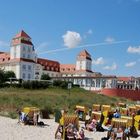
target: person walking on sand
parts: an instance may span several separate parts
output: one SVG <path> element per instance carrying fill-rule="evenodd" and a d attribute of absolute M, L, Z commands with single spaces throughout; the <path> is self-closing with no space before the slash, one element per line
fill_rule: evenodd
<path fill-rule="evenodd" d="M 33 119 L 33 124 L 37 126 L 38 122 L 38 113 L 36 112 L 34 112 Z"/>

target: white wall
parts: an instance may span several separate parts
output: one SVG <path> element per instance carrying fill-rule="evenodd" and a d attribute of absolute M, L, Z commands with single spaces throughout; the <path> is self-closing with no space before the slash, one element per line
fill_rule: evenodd
<path fill-rule="evenodd" d="M 27 62 L 21 62 L 20 65 L 20 78 L 24 80 L 33 80 L 34 78 L 34 71 L 35 63 Z M 30 74 L 30 78 L 28 77 Z M 25 75 L 25 77 L 22 76 Z M 29 68 L 30 66 L 30 70 Z"/>

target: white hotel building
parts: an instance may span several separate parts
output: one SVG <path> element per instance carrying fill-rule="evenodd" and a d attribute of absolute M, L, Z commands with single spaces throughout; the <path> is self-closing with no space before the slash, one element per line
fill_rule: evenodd
<path fill-rule="evenodd" d="M 42 58 L 38 58 L 36 52 L 35 54 L 35 49 L 30 37 L 31 36 L 27 35 L 23 30 L 15 36 L 12 40 L 10 49 L 10 53 L 4 52 L 0 52 L 0 68 L 4 69 L 6 71 L 12 71 L 16 74 L 16 78 L 18 79 L 27 80 L 40 80 L 41 76 L 43 73 L 47 74 L 53 79 L 57 79 L 70 81 L 81 86 L 82 87 L 88 90 L 100 90 L 104 87 L 110 88 L 114 88 L 118 86 L 117 83 L 117 77 L 115 76 L 105 76 L 100 73 L 93 72 L 92 69 L 92 59 L 90 54 L 85 50 L 81 51 L 78 55 L 77 57 L 76 64 L 60 64 L 59 62 Z"/>

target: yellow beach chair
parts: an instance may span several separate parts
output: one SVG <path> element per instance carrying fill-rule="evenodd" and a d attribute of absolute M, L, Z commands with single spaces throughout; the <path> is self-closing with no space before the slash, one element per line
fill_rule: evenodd
<path fill-rule="evenodd" d="M 63 140 L 65 140 L 66 134 L 66 128 L 69 124 L 73 124 L 74 127 L 78 130 L 79 130 L 79 120 L 78 116 L 74 114 L 75 115 L 65 114 L 61 117 L 60 122 L 60 123 L 57 129 L 55 134 L 55 138 L 57 138 L 57 132 L 58 134 L 60 127 L 62 129 L 62 133 L 61 138 Z"/>
<path fill-rule="evenodd" d="M 136 115 L 134 118 L 134 125 L 137 130 L 140 130 L 140 115 Z"/>
<path fill-rule="evenodd" d="M 126 108 L 126 103 L 119 102 L 118 105 L 120 107 Z"/>
<path fill-rule="evenodd" d="M 128 120 L 127 125 L 128 127 L 132 126 L 132 124 L 133 118 L 130 116 L 121 116 L 121 120 L 122 119 Z"/>
<path fill-rule="evenodd" d="M 96 112 L 101 111 L 101 105 L 99 104 L 93 104 L 92 109 L 94 111 L 98 111 Z"/>
<path fill-rule="evenodd" d="M 140 110 L 140 105 L 135 105 L 137 111 Z"/>
<path fill-rule="evenodd" d="M 111 106 L 109 105 L 102 105 L 101 110 L 102 112 L 106 111 L 110 111 L 111 110 Z"/>
<path fill-rule="evenodd" d="M 113 118 L 111 124 L 113 127 L 114 128 L 124 127 L 127 128 L 128 126 L 128 120 L 127 119 L 117 118 Z"/>
<path fill-rule="evenodd" d="M 76 129 L 79 130 L 79 117 L 78 119 L 77 115 L 64 115 L 63 118 L 63 122 L 64 120 L 63 125 L 63 137 L 62 135 L 63 140 L 65 140 L 66 131 L 65 127 L 69 125 L 69 124 L 73 124 Z"/>
<path fill-rule="evenodd" d="M 122 108 L 124 107 L 120 108 L 120 111 L 121 115 L 126 116 L 128 115 L 128 109 L 126 108 Z"/>
<path fill-rule="evenodd" d="M 79 119 L 84 121 L 86 118 L 86 116 L 88 112 L 88 108 L 84 106 L 82 106 L 76 105 L 77 114 L 79 118 Z"/>
<path fill-rule="evenodd" d="M 40 109 L 36 107 L 24 107 L 22 110 L 24 113 L 28 115 L 29 121 L 33 121 L 33 119 L 34 113 L 38 113 L 39 114 L 40 113 Z"/>
<path fill-rule="evenodd" d="M 136 106 L 130 106 L 128 107 L 129 113 L 130 114 L 137 112 L 136 111 Z"/>
<path fill-rule="evenodd" d="M 92 111 L 91 118 L 91 120 L 94 119 L 98 121 L 100 120 L 101 116 L 101 112 Z"/>

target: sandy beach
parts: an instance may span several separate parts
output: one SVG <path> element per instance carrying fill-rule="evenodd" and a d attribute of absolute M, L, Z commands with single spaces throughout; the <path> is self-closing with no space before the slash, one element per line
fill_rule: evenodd
<path fill-rule="evenodd" d="M 55 134 L 56 128 L 57 130 L 58 123 L 55 122 L 54 119 L 46 119 L 40 121 L 42 121 L 46 124 L 45 125 L 44 127 L 36 126 L 32 126 L 19 124 L 17 123 L 18 121 L 17 119 L 13 119 L 4 117 L 0 117 L 0 125 L 1 123 L 0 132 L 0 140 L 55 140 L 54 136 Z M 105 137 L 107 132 L 90 132 L 86 130 L 85 131 L 85 135 L 87 140 L 101 140 L 102 137 Z M 140 137 L 136 138 L 130 138 L 130 140 L 140 140 Z M 83 125 L 81 121 L 81 126 Z M 140 132 L 139 133 L 140 135 Z"/>

